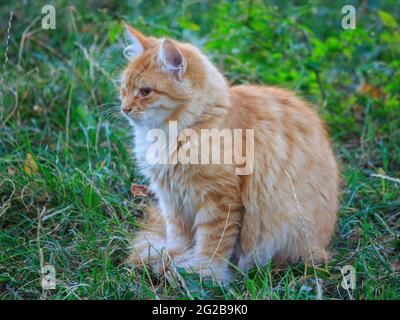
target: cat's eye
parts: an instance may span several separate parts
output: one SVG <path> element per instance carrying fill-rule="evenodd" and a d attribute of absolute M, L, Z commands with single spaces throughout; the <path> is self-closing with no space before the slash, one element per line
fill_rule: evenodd
<path fill-rule="evenodd" d="M 145 97 L 151 94 L 153 90 L 153 89 L 149 87 L 145 87 L 140 89 L 139 90 L 139 96 L 141 97 Z"/>

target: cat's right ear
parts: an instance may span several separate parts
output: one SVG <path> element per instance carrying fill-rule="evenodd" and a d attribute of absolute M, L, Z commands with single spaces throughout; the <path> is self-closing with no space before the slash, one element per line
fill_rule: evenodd
<path fill-rule="evenodd" d="M 166 71 L 170 72 L 175 75 L 178 80 L 182 80 L 182 77 L 186 70 L 186 65 L 187 65 L 185 57 L 181 51 L 171 40 L 167 39 L 163 39 L 161 45 L 159 53 L 159 57 Z"/>
<path fill-rule="evenodd" d="M 124 56 L 129 60 L 130 60 L 134 59 L 144 51 L 147 45 L 147 40 L 145 36 L 131 26 L 126 24 L 125 29 L 125 40 L 126 46 L 124 49 Z"/>

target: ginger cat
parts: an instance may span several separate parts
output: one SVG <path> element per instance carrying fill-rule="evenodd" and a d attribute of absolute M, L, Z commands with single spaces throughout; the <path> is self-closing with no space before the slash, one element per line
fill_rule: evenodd
<path fill-rule="evenodd" d="M 147 264 L 161 272 L 166 263 L 210 276 L 222 282 L 230 279 L 233 264 L 246 271 L 257 263 L 260 267 L 270 260 L 281 262 L 295 262 L 299 259 L 318 261 L 327 257 L 326 250 L 334 230 L 338 203 L 338 168 L 321 119 L 304 101 L 291 92 L 280 88 L 263 86 L 245 85 L 230 87 L 224 77 L 201 51 L 191 44 L 145 36 L 130 26 L 126 26 L 126 37 L 127 45 L 124 52 L 129 62 L 123 73 L 120 94 L 122 102 L 122 111 L 133 126 L 135 156 L 142 173 L 150 180 L 150 188 L 158 199 L 158 208 L 149 209 L 147 221 L 132 243 L 131 262 L 135 265 Z M 198 133 L 201 129 L 254 129 L 254 156 L 251 174 L 237 175 L 235 163 L 211 164 L 167 164 L 149 163 L 148 158 L 150 143 L 146 137 L 150 130 L 155 129 L 168 133 L 168 125 L 176 120 L 178 136 L 187 127 Z M 183 144 L 178 143 L 177 148 L 182 148 Z"/>

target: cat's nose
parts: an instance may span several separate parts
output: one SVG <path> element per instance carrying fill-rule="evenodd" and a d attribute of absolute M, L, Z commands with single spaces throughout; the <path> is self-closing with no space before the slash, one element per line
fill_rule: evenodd
<path fill-rule="evenodd" d="M 131 112 L 132 108 L 129 106 L 123 106 L 122 109 L 123 113 L 128 114 Z"/>

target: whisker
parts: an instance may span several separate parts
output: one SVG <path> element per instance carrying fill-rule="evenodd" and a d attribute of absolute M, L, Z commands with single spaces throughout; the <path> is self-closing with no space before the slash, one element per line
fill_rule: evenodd
<path fill-rule="evenodd" d="M 96 108 L 105 106 L 114 104 L 118 104 L 121 102 L 117 101 L 112 101 L 114 102 L 108 102 L 93 106 L 89 106 L 92 108 Z"/>
<path fill-rule="evenodd" d="M 115 117 L 114 116 L 120 112 L 120 106 L 116 106 L 113 108 L 111 108 L 97 113 L 96 116 Z"/>
<path fill-rule="evenodd" d="M 114 119 L 111 124 L 111 127 L 116 127 L 117 125 L 120 126 L 120 124 L 124 124 L 123 125 L 127 124 L 128 120 L 124 117 L 122 113 L 119 113 Z"/>

